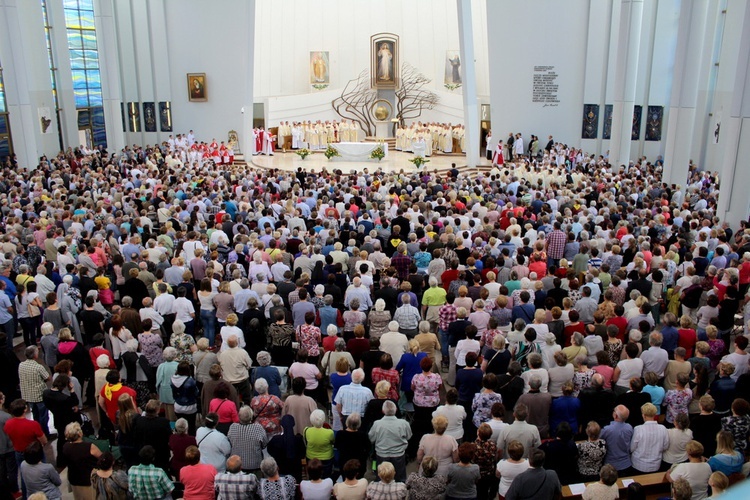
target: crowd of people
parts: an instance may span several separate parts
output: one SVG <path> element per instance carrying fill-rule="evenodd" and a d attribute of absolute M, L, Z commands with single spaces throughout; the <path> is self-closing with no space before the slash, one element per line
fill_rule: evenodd
<path fill-rule="evenodd" d="M 424 152 L 424 156 L 431 156 L 434 152 L 449 153 L 455 152 L 460 153 L 465 151 L 465 129 L 463 124 L 454 125 L 450 123 L 430 123 L 414 122 L 409 126 L 401 126 L 396 129 L 395 136 L 395 150 L 402 151 L 420 153 Z"/>
<path fill-rule="evenodd" d="M 361 142 L 361 129 L 358 122 L 342 119 L 340 122 L 336 120 L 330 121 L 312 120 L 288 123 L 288 121 L 280 122 L 275 137 L 278 149 L 302 149 L 306 148 L 312 150 L 326 149 L 330 143 L 349 142 Z"/>
<path fill-rule="evenodd" d="M 63 468 L 75 499 L 137 498 L 388 499 L 408 498 L 555 499 L 565 485 L 588 482 L 583 499 L 618 499 L 618 477 L 632 477 L 629 494 L 644 495 L 638 477 L 662 472 L 677 499 L 713 497 L 747 476 L 750 428 L 749 331 L 750 227 L 731 227 L 716 216 L 717 176 L 693 170 L 684 187 L 661 182 L 662 166 L 642 160 L 618 167 L 592 155 L 577 163 L 515 161 L 477 174 L 423 172 L 260 170 L 251 166 L 165 160 L 182 154 L 169 142 L 154 148 L 65 152 L 30 169 L 4 168 L 0 182 L 2 261 L 0 265 L 0 491 L 10 498 L 59 498 Z M 17 335 L 23 339 L 20 361 L 13 349 Z M 52 445 L 53 466 L 46 462 L 44 446 Z"/>

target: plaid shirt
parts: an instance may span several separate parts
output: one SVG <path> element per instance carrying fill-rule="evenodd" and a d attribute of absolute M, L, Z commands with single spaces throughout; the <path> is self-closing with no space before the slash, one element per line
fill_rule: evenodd
<path fill-rule="evenodd" d="M 372 500 L 401 500 L 407 498 L 407 490 L 405 484 L 393 481 L 386 483 L 380 481 L 369 483 L 366 492 L 366 498 Z"/>
<path fill-rule="evenodd" d="M 20 381 L 21 397 L 29 403 L 38 403 L 42 401 L 44 389 L 47 389 L 46 381 L 49 376 L 45 368 L 35 360 L 26 360 L 19 365 L 19 375 Z"/>
<path fill-rule="evenodd" d="M 452 304 L 446 304 L 441 306 L 439 310 L 439 329 L 447 332 L 450 324 L 457 319 L 457 308 Z"/>
<path fill-rule="evenodd" d="M 391 265 L 395 268 L 398 273 L 399 279 L 403 281 L 407 279 L 409 274 L 409 268 L 411 263 L 411 259 L 408 255 L 399 253 L 394 254 L 391 260 Z"/>
<path fill-rule="evenodd" d="M 554 230 L 547 238 L 547 252 L 549 258 L 557 260 L 562 258 L 564 254 L 565 243 L 567 242 L 567 236 L 562 230 Z"/>
<path fill-rule="evenodd" d="M 268 438 L 265 430 L 259 423 L 245 424 L 233 423 L 230 427 L 227 434 L 228 440 L 232 443 L 231 454 L 240 456 L 244 468 L 248 470 L 260 469 L 260 464 L 263 459 L 262 451 L 266 446 L 268 442 Z M 260 412 L 255 412 L 256 416 Z"/>
<path fill-rule="evenodd" d="M 215 486 L 217 493 L 217 500 L 236 500 L 254 498 L 258 484 L 256 476 L 252 474 L 246 474 L 241 472 L 235 473 L 227 472 L 218 474 L 215 478 Z"/>
<path fill-rule="evenodd" d="M 128 472 L 128 477 L 129 489 L 135 499 L 151 500 L 161 498 L 167 495 L 174 489 L 174 485 L 163 470 L 151 464 L 149 465 L 137 465 L 130 468 Z"/>

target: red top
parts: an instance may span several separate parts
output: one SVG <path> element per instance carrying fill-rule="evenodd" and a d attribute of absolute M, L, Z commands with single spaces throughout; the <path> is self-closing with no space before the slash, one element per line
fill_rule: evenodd
<path fill-rule="evenodd" d="M 628 323 L 627 319 L 623 316 L 615 317 L 607 320 L 606 325 L 614 325 L 618 327 L 618 331 L 617 338 L 621 340 L 625 344 L 625 337 Z"/>
<path fill-rule="evenodd" d="M 219 423 L 239 423 L 237 407 L 233 401 L 216 398 L 211 400 L 209 407 L 209 413 L 216 413 L 219 417 Z"/>
<path fill-rule="evenodd" d="M 116 365 L 114 360 L 111 354 L 108 350 L 101 347 L 93 347 L 89 349 L 89 353 L 93 366 L 97 369 L 99 368 L 97 364 L 97 358 L 102 355 L 108 355 L 110 362 L 109 369 L 116 369 Z"/>
<path fill-rule="evenodd" d="M 11 439 L 15 452 L 23 453 L 28 446 L 35 441 L 44 436 L 41 426 L 38 422 L 21 417 L 15 417 L 8 420 L 4 426 L 4 433 Z"/>
<path fill-rule="evenodd" d="M 207 464 L 199 464 L 183 467 L 180 472 L 180 481 L 184 486 L 184 492 L 183 497 L 195 500 L 212 500 L 216 499 L 214 481 L 217 471 L 214 466 Z"/>
<path fill-rule="evenodd" d="M 678 341 L 678 347 L 683 347 L 686 351 L 686 355 L 685 359 L 688 359 L 692 357 L 695 346 L 697 342 L 696 330 L 689 328 L 685 329 L 681 328 L 678 331 L 679 338 Z"/>
<path fill-rule="evenodd" d="M 116 423 L 116 416 L 118 409 L 118 399 L 123 394 L 129 394 L 135 403 L 136 397 L 136 391 L 124 385 L 122 385 L 117 391 L 112 391 L 111 398 L 107 398 L 105 393 L 112 384 L 107 383 L 102 389 L 100 395 L 104 402 L 105 410 L 111 422 Z"/>

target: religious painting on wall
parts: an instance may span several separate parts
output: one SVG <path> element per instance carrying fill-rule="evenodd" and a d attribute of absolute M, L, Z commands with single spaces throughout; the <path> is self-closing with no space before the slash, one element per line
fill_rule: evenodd
<path fill-rule="evenodd" d="M 50 109 L 49 107 L 38 107 L 38 115 L 40 122 L 40 130 L 42 134 L 47 134 L 53 132 L 50 126 L 52 123 L 52 119 Z"/>
<path fill-rule="evenodd" d="M 129 132 L 141 132 L 140 108 L 140 104 L 136 102 L 128 102 L 127 105 L 128 110 L 128 114 Z"/>
<path fill-rule="evenodd" d="M 162 132 L 173 132 L 172 126 L 171 107 L 171 102 L 167 101 L 163 101 L 159 103 L 160 128 Z"/>
<path fill-rule="evenodd" d="M 207 101 L 206 84 L 206 77 L 205 73 L 189 73 L 187 75 L 188 91 L 189 101 L 196 102 Z"/>
<path fill-rule="evenodd" d="M 155 106 L 155 102 L 144 102 L 143 105 L 145 132 L 157 132 Z"/>
<path fill-rule="evenodd" d="M 612 121 L 613 113 L 613 105 L 605 105 L 604 116 L 603 131 L 602 138 L 606 140 L 611 139 Z"/>
<path fill-rule="evenodd" d="M 661 141 L 662 130 L 663 114 L 664 110 L 663 106 L 648 106 L 647 121 L 645 139 L 647 141 Z"/>
<path fill-rule="evenodd" d="M 596 139 L 598 134 L 599 112 L 599 105 L 595 104 L 584 104 L 582 130 L 582 139 Z"/>
<path fill-rule="evenodd" d="M 642 113 L 642 105 L 635 105 L 634 108 L 632 122 L 632 127 L 631 140 L 639 140 L 640 138 L 641 123 Z"/>
<path fill-rule="evenodd" d="M 444 78 L 444 86 L 450 90 L 454 90 L 458 88 L 462 85 L 461 71 L 461 60 L 459 51 L 451 50 L 446 52 Z"/>
<path fill-rule="evenodd" d="M 398 77 L 399 58 L 398 55 L 398 35 L 386 33 L 381 33 L 371 36 L 371 66 L 372 86 L 375 88 L 395 88 Z"/>
<path fill-rule="evenodd" d="M 329 51 L 314 51 L 310 53 L 310 82 L 313 87 L 317 89 L 321 89 L 325 88 L 330 84 L 329 65 Z"/>

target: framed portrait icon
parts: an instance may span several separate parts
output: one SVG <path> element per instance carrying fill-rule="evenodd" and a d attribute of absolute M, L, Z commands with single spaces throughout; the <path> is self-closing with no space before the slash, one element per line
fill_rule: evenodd
<path fill-rule="evenodd" d="M 207 101 L 206 84 L 206 73 L 188 73 L 187 76 L 188 93 L 189 101 L 194 102 L 198 102 Z"/>
<path fill-rule="evenodd" d="M 371 75 L 373 88 L 390 89 L 396 88 L 399 74 L 399 55 L 398 50 L 399 39 L 398 35 L 387 33 L 381 33 L 371 36 Z"/>

